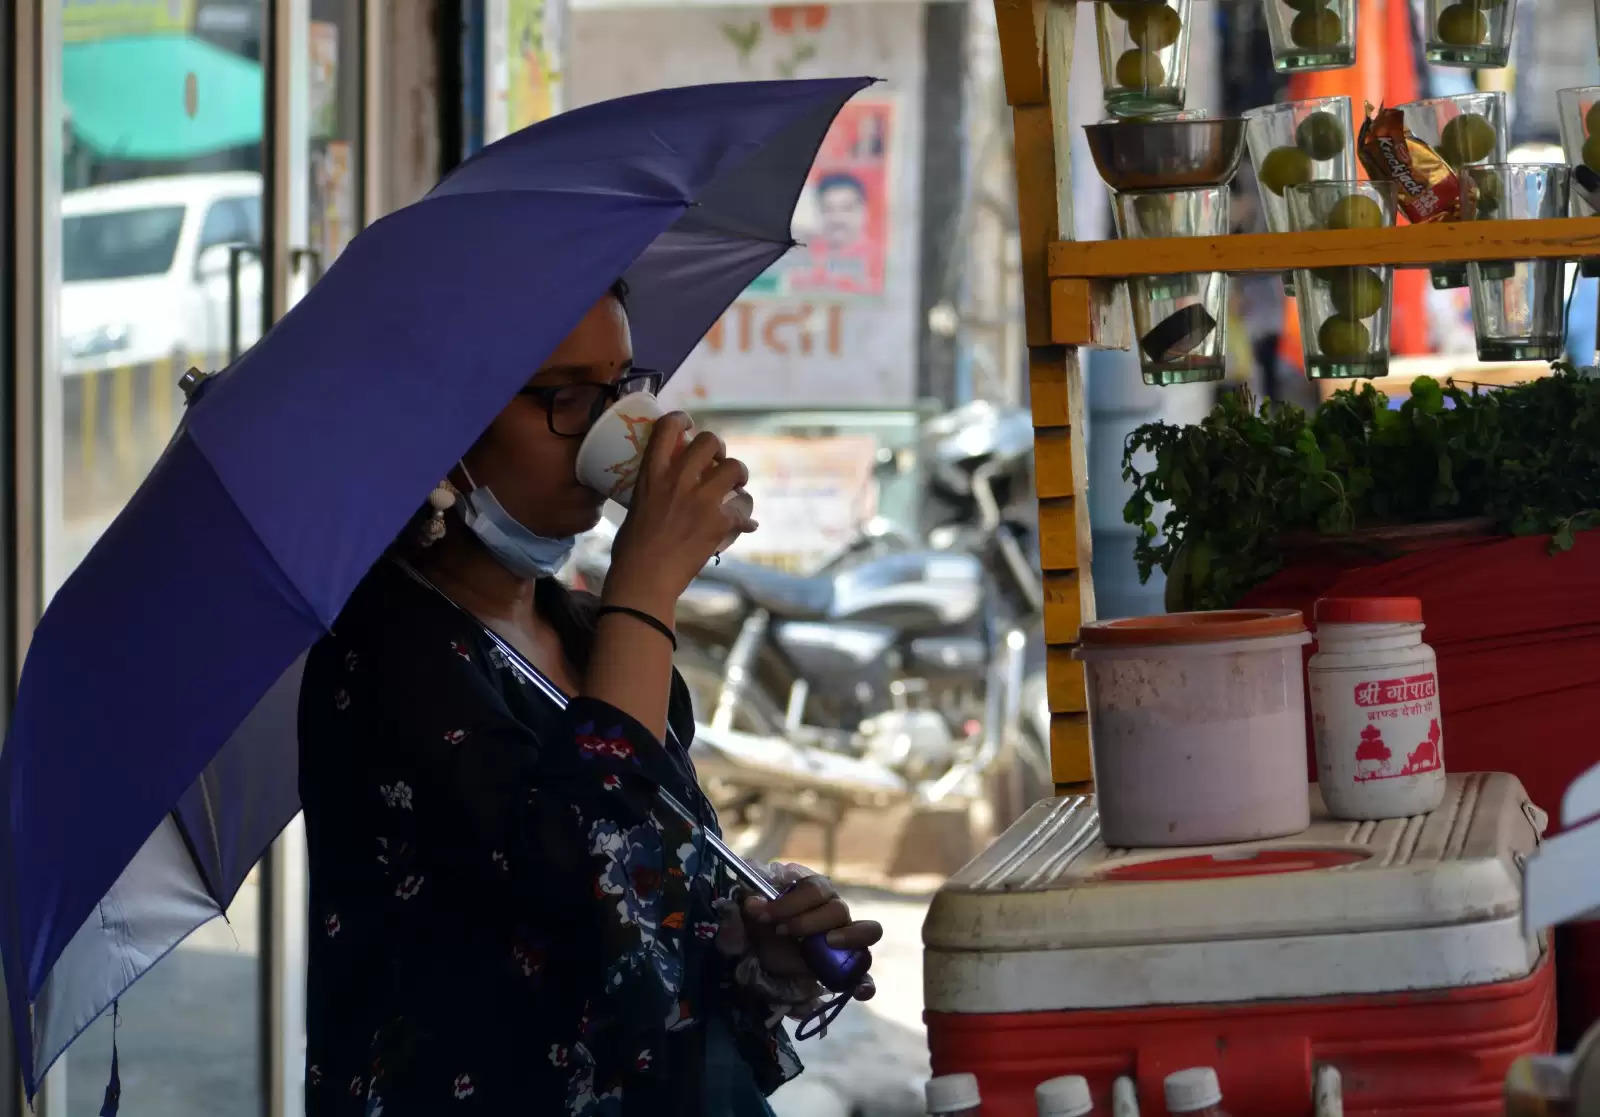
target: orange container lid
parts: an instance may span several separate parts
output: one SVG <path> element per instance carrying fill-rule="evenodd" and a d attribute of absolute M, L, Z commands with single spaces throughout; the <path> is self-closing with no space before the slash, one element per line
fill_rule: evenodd
<path fill-rule="evenodd" d="M 1315 622 L 1336 624 L 1351 623 L 1422 623 L 1422 604 L 1418 597 L 1369 597 L 1323 598 L 1315 602 L 1314 611 Z"/>
<path fill-rule="evenodd" d="M 1181 644 L 1195 644 L 1292 635 L 1306 631 L 1303 615 L 1298 610 L 1276 609 L 1236 609 L 1171 614 L 1100 621 L 1084 625 L 1080 634 L 1081 644 L 1093 647 L 1136 647 Z"/>

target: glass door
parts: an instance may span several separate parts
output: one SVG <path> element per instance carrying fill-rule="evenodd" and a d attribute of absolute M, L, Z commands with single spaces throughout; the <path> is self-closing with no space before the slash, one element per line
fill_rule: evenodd
<path fill-rule="evenodd" d="M 217 369 L 261 332 L 266 302 L 262 256 L 269 95 L 263 0 L 129 0 L 113 4 L 67 0 L 40 3 L 38 96 L 41 305 L 35 388 L 39 402 L 41 593 L 47 601 L 126 502 L 168 442 L 181 410 L 177 379 L 188 365 Z M 265 1095 L 261 1010 L 261 884 L 254 875 L 235 898 L 227 921 L 215 920 L 190 937 L 122 997 L 118 1045 L 126 1117 L 174 1117 L 261 1113 Z M 98 1113 L 111 1066 L 111 1022 L 108 1015 L 79 1039 L 46 1098 L 51 1113 Z"/>
<path fill-rule="evenodd" d="M 173 433 L 183 405 L 177 382 L 185 368 L 222 369 L 315 284 L 366 220 L 364 180 L 370 6 L 356 0 L 36 0 L 37 26 L 27 23 L 40 58 L 37 104 L 19 107 L 16 119 L 38 129 L 38 165 L 14 168 L 37 194 L 40 291 L 38 339 L 23 370 L 38 413 L 37 600 L 48 601 L 130 497 Z M 125 994 L 118 1037 L 125 1117 L 284 1116 L 303 1112 L 305 870 L 303 837 L 297 821 L 251 875 L 223 920 L 202 927 Z M 112 1063 L 109 1013 L 76 1041 L 40 1100 L 45 1117 L 98 1112 Z"/>
<path fill-rule="evenodd" d="M 247 18 L 213 31 L 202 17 L 209 5 L 187 2 L 99 4 L 56 0 L 45 4 L 48 31 L 56 31 L 53 127 L 59 130 L 58 267 L 54 282 L 59 346 L 51 388 L 60 394 L 55 456 L 59 466 L 59 509 L 45 526 L 47 597 L 87 551 L 154 462 L 175 425 L 180 403 L 175 380 L 189 363 L 215 369 L 260 333 L 262 318 L 261 245 L 265 98 L 261 4 L 233 5 Z"/>

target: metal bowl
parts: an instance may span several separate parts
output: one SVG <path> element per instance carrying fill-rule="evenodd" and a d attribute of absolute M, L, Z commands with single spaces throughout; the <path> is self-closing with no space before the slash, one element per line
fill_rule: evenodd
<path fill-rule="evenodd" d="M 1207 187 L 1225 184 L 1234 177 L 1245 148 L 1245 120 L 1241 118 L 1218 118 L 1103 122 L 1085 126 L 1089 148 L 1102 179 L 1116 192 Z"/>

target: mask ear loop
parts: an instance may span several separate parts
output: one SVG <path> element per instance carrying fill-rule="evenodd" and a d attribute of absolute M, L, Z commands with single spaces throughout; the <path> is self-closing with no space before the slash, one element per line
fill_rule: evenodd
<path fill-rule="evenodd" d="M 822 1037 L 826 1035 L 829 1028 L 852 999 L 854 995 L 852 991 L 840 994 L 821 1005 L 802 1020 L 796 1030 L 795 1037 L 797 1041 L 802 1041 L 815 1037 Z"/>

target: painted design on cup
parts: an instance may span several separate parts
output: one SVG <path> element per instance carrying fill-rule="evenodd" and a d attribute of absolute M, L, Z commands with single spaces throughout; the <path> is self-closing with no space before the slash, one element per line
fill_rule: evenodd
<path fill-rule="evenodd" d="M 619 417 L 625 425 L 625 437 L 633 452 L 629 457 L 608 467 L 605 472 L 616 478 L 607 491 L 608 497 L 615 500 L 628 492 L 636 485 L 655 420 L 648 416 L 631 416 L 619 413 Z"/>

